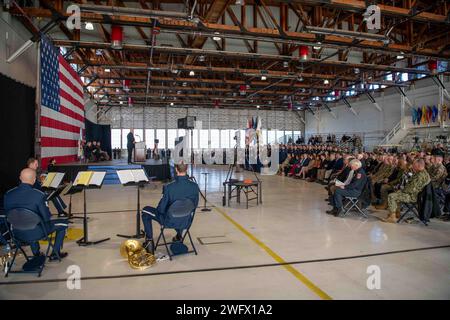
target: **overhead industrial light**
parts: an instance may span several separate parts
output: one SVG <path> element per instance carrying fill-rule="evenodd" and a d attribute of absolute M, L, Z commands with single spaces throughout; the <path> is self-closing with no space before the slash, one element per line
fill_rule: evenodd
<path fill-rule="evenodd" d="M 264 74 L 263 76 L 262 74 L 261 79 L 263 81 L 267 80 L 267 78 Z"/>
<path fill-rule="evenodd" d="M 344 37 L 348 37 L 365 40 L 378 41 L 386 41 L 387 37 L 384 35 L 368 33 L 351 31 L 349 30 L 345 30 L 326 28 L 312 26 L 308 26 L 307 29 L 310 33 L 322 35 L 335 35 Z"/>
<path fill-rule="evenodd" d="M 219 32 L 215 32 L 213 38 L 214 41 L 220 41 L 222 38 L 221 39 L 220 34 Z"/>
<path fill-rule="evenodd" d="M 243 0 L 236 0 L 235 5 L 241 5 L 241 6 L 245 5 L 245 1 Z"/>
<path fill-rule="evenodd" d="M 188 86 L 187 85 L 187 82 L 183 82 L 182 85 L 184 87 Z"/>
<path fill-rule="evenodd" d="M 123 101 L 120 101 L 119 104 L 122 105 L 123 103 Z"/>
<path fill-rule="evenodd" d="M 290 67 L 289 66 L 289 62 L 288 61 L 284 61 L 283 63 L 283 67 L 286 68 Z"/>
<path fill-rule="evenodd" d="M 300 74 L 297 78 L 297 81 L 302 82 L 304 80 L 302 76 Z"/>
<path fill-rule="evenodd" d="M 174 74 L 177 74 L 178 72 L 178 70 L 177 69 L 173 69 L 170 71 Z"/>
<path fill-rule="evenodd" d="M 111 69 L 107 68 L 104 70 L 104 71 L 108 73 L 111 72 Z"/>
<path fill-rule="evenodd" d="M 313 46 L 314 50 L 320 50 L 321 48 L 321 43 L 319 40 L 315 46 Z"/>
<path fill-rule="evenodd" d="M 189 73 L 189 76 L 195 76 L 195 73 L 192 69 Z"/>
<path fill-rule="evenodd" d="M 260 105 L 257 105 L 256 108 L 259 109 L 260 107 Z"/>
<path fill-rule="evenodd" d="M 171 101 L 170 106 L 174 106 L 174 103 L 172 102 Z"/>
<path fill-rule="evenodd" d="M 198 59 L 200 62 L 204 62 L 205 60 L 205 56 L 204 55 L 200 55 Z"/>
<path fill-rule="evenodd" d="M 86 30 L 90 30 L 90 31 L 94 30 L 94 26 L 92 22 L 86 22 L 85 24 L 85 28 Z"/>
<path fill-rule="evenodd" d="M 329 80 L 325 79 L 323 83 L 325 84 L 323 85 L 328 85 L 329 84 Z"/>
<path fill-rule="evenodd" d="M 360 73 L 360 69 L 358 68 L 354 68 L 354 72 L 355 74 L 359 74 Z"/>
<path fill-rule="evenodd" d="M 402 53 L 396 56 L 398 57 L 395 57 L 399 60 L 404 59 L 404 55 Z"/>

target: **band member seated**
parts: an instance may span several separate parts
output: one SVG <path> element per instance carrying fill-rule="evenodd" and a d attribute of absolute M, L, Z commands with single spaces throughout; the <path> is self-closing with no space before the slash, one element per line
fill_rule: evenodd
<path fill-rule="evenodd" d="M 168 184 L 163 187 L 163 196 L 156 208 L 148 206 L 144 207 L 141 214 L 143 224 L 146 238 L 144 246 L 147 247 L 150 241 L 152 253 L 154 247 L 152 225 L 152 220 L 155 220 L 160 223 L 164 223 L 167 211 L 174 201 L 182 199 L 191 199 L 196 208 L 199 201 L 199 188 L 197 184 L 189 179 L 187 172 L 188 165 L 181 163 L 176 165 L 175 164 L 176 177 L 174 181 Z M 180 241 L 182 237 L 182 230 L 177 230 L 177 234 L 173 239 L 173 241 Z"/>
<path fill-rule="evenodd" d="M 42 187 L 42 183 L 38 173 L 39 163 L 37 159 L 33 158 L 29 158 L 27 162 L 27 168 L 29 168 L 35 171 L 36 173 L 36 177 L 37 177 L 33 186 L 33 188 L 43 192 Z M 60 217 L 68 217 L 69 215 L 65 210 L 67 207 L 62 198 L 58 195 L 54 197 L 51 200 L 55 207 L 58 213 L 59 218 Z M 49 168 L 55 164 L 57 162 L 53 159 L 51 159 L 49 164 Z"/>
<path fill-rule="evenodd" d="M 326 212 L 337 216 L 341 215 L 343 212 L 343 197 L 359 197 L 367 181 L 367 177 L 365 172 L 361 167 L 362 165 L 360 161 L 356 159 L 350 161 L 349 165 L 351 169 L 354 173 L 352 180 L 348 185 L 343 186 L 339 186 L 334 193 L 332 200 L 333 209 Z"/>
<path fill-rule="evenodd" d="M 22 208 L 27 209 L 39 214 L 46 226 L 47 232 L 51 233 L 56 232 L 54 247 L 52 252 L 49 258 L 51 261 L 58 260 L 57 252 L 60 258 L 65 258 L 68 254 L 60 251 L 62 247 L 68 224 L 67 223 L 67 219 L 55 219 L 51 220 L 51 214 L 47 205 L 46 199 L 47 197 L 43 192 L 32 187 L 36 181 L 36 171 L 30 168 L 26 168 L 21 171 L 20 177 L 21 184 L 17 187 L 10 190 L 4 195 L 4 206 L 5 212 L 18 208 Z M 42 255 L 40 251 L 39 243 L 37 242 L 31 244 L 32 251 L 35 256 Z"/>

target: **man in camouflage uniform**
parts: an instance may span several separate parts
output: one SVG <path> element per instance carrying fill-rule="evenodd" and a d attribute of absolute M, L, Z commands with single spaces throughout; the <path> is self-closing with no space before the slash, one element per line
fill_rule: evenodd
<path fill-rule="evenodd" d="M 443 154 L 441 153 L 437 153 L 432 157 L 431 162 L 431 164 L 427 170 L 430 176 L 432 184 L 435 190 L 436 189 L 441 188 L 447 176 L 447 171 L 444 165 L 443 164 Z"/>
<path fill-rule="evenodd" d="M 414 174 L 406 185 L 403 190 L 399 191 L 389 194 L 388 199 L 388 207 L 389 213 L 386 219 L 382 219 L 385 222 L 395 223 L 400 216 L 400 203 L 416 203 L 418 195 L 426 185 L 430 183 L 431 179 L 428 173 L 425 169 L 425 162 L 421 159 L 414 160 L 413 167 Z"/>
<path fill-rule="evenodd" d="M 380 190 L 381 200 L 381 204 L 374 206 L 378 210 L 387 210 L 387 200 L 389 193 L 390 193 L 399 189 L 402 181 L 404 179 L 404 175 L 407 175 L 408 171 L 408 166 L 406 161 L 401 158 L 398 162 L 398 169 L 394 177 L 390 176 L 389 179 L 384 180 Z"/>

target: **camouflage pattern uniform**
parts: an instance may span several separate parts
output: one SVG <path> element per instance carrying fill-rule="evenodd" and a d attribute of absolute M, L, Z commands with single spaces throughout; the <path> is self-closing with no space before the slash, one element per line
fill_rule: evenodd
<path fill-rule="evenodd" d="M 425 170 L 415 173 L 403 190 L 392 193 L 388 195 L 388 208 L 391 213 L 396 212 L 399 207 L 399 203 L 404 202 L 410 203 L 414 203 L 417 201 L 417 197 L 419 193 L 426 185 L 430 183 L 431 179 L 427 171 Z"/>
<path fill-rule="evenodd" d="M 381 202 L 385 204 L 387 200 L 388 196 L 388 194 L 392 191 L 396 190 L 401 183 L 404 174 L 406 174 L 406 173 L 403 169 L 399 169 L 398 174 L 397 172 L 397 177 L 393 180 L 392 181 L 382 185 L 381 188 Z"/>
<path fill-rule="evenodd" d="M 394 166 L 385 164 L 387 165 L 383 165 L 378 171 L 371 179 L 373 184 L 380 182 L 389 177 L 392 173 L 395 168 Z"/>
<path fill-rule="evenodd" d="M 444 165 L 442 164 L 435 164 L 431 166 L 427 170 L 430 176 L 433 187 L 436 189 L 441 187 L 447 176 L 447 171 Z"/>

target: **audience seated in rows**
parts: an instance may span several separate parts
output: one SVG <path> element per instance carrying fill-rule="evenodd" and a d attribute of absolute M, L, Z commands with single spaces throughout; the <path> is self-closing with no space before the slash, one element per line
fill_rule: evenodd
<path fill-rule="evenodd" d="M 445 214 L 447 220 L 450 209 L 450 198 L 449 179 L 450 160 L 449 156 L 444 162 L 445 155 L 442 146 L 437 146 L 430 152 L 412 152 L 392 154 L 387 152 L 375 153 L 365 152 L 351 155 L 347 149 L 331 145 L 281 145 L 279 149 L 280 163 L 278 174 L 321 184 L 326 185 L 329 196 L 326 200 L 334 207 L 328 212 L 337 215 L 341 214 L 342 197 L 348 194 L 354 195 L 361 192 L 364 187 L 369 183 L 372 204 L 376 210 L 389 210 L 383 221 L 388 222 L 396 222 L 400 216 L 400 203 L 416 203 L 419 194 L 428 184 L 432 185 L 435 194 Z"/>

